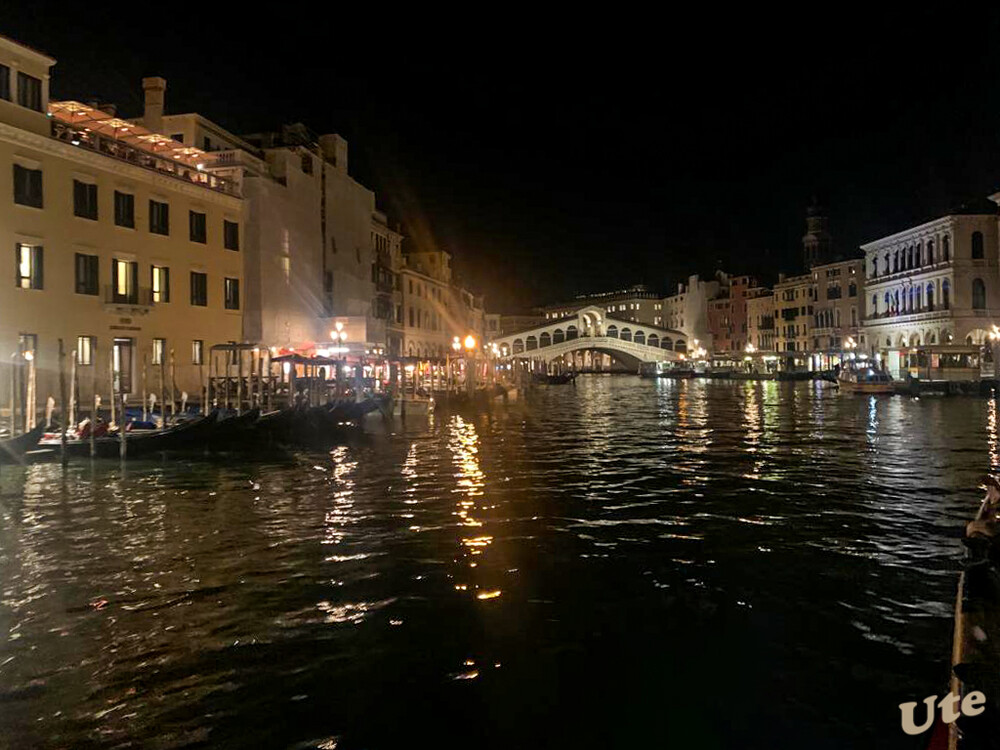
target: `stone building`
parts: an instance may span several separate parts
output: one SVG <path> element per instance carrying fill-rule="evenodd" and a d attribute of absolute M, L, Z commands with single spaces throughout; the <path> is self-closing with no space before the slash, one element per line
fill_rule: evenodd
<path fill-rule="evenodd" d="M 707 319 L 712 353 L 729 354 L 743 352 L 748 342 L 748 319 L 747 302 L 752 290 L 757 288 L 757 281 L 752 276 L 731 276 L 722 273 L 718 274 L 719 290 L 715 298 L 707 301 Z"/>
<path fill-rule="evenodd" d="M 753 345 L 757 351 L 763 354 L 773 353 L 775 349 L 775 299 L 773 291 L 761 288 L 753 290 L 754 294 L 747 299 L 747 335 L 748 343 Z"/>
<path fill-rule="evenodd" d="M 892 372 L 899 373 L 901 353 L 916 347 L 976 345 L 983 343 L 1000 313 L 1000 277 L 998 273 L 998 246 L 996 204 L 984 203 L 975 205 L 864 245 L 866 285 L 865 329 L 868 352 L 881 358 Z"/>
<path fill-rule="evenodd" d="M 864 259 L 858 258 L 814 266 L 812 272 L 815 288 L 815 301 L 812 333 L 813 369 L 829 369 L 843 361 L 845 352 L 865 351 L 865 335 L 862 329 L 862 321 L 864 313 Z"/>
<path fill-rule="evenodd" d="M 662 324 L 665 328 L 682 331 L 692 343 L 697 340 L 702 347 L 711 350 L 711 333 L 708 320 L 708 302 L 718 296 L 722 284 L 718 273 L 716 278 L 711 280 L 702 280 L 697 274 L 689 277 L 687 283 L 679 283 L 675 294 L 664 298 L 662 302 L 663 320 Z"/>
<path fill-rule="evenodd" d="M 49 72 L 55 60 L 8 39 L 0 38 L 0 173 L 8 176 L 0 181 L 0 239 L 15 252 L 15 280 L 0 290 L 0 339 L 7 352 L 32 352 L 37 368 L 39 406 L 49 394 L 58 398 L 59 339 L 63 341 L 67 373 L 70 353 L 75 351 L 80 399 L 90 404 L 95 390 L 107 401 L 112 387 L 131 394 L 131 403 L 138 402 L 144 366 L 149 368 L 148 389 L 156 391 L 159 372 L 194 399 L 200 394 L 211 345 L 241 339 L 244 300 L 244 205 L 238 185 L 202 170 L 206 153 L 119 118 L 111 107 L 100 108 L 73 101 L 48 101 Z"/>
<path fill-rule="evenodd" d="M 774 287 L 774 308 L 775 346 L 782 368 L 787 370 L 806 369 L 809 364 L 809 355 L 811 344 L 811 333 L 816 294 L 815 281 L 811 272 L 790 277 L 779 273 L 779 280 Z"/>

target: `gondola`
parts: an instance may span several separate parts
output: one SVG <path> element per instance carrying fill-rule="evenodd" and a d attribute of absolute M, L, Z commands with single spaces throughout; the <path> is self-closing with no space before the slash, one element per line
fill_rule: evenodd
<path fill-rule="evenodd" d="M 1000 641 L 1000 482 L 991 476 L 986 479 L 986 496 L 975 519 L 967 525 L 963 542 L 966 548 L 965 560 L 959 582 L 955 611 L 952 663 L 951 693 L 958 695 L 960 700 L 976 690 L 986 696 L 985 711 L 974 716 L 962 715 L 948 727 L 948 750 L 974 750 L 997 747 L 1000 736 L 1000 653 L 995 645 Z"/>
<path fill-rule="evenodd" d="M 535 373 L 533 376 L 534 382 L 547 385 L 561 385 L 575 382 L 576 373 L 547 374 L 545 373 Z"/>
<path fill-rule="evenodd" d="M 26 453 L 35 448 L 45 432 L 45 425 L 40 425 L 21 435 L 0 441 L 0 464 L 18 464 L 24 462 Z"/>
<path fill-rule="evenodd" d="M 214 411 L 212 414 L 186 421 L 162 430 L 131 432 L 126 432 L 126 455 L 133 456 L 198 444 L 201 437 L 207 434 L 216 416 Z M 102 458 L 120 457 L 122 448 L 120 434 L 98 437 L 92 442 L 95 455 Z M 66 451 L 68 456 L 83 457 L 91 455 L 91 441 L 87 439 L 75 439 L 66 441 Z M 61 441 L 57 438 L 45 441 L 41 446 L 52 449 L 58 454 L 61 450 Z"/>

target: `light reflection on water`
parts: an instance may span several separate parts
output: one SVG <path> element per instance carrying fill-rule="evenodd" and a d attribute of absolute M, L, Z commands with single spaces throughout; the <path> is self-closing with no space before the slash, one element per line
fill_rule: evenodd
<path fill-rule="evenodd" d="M 0 746 L 155 744 L 159 746 L 396 747 L 418 740 L 489 746 L 698 746 L 913 747 L 898 729 L 897 704 L 940 691 L 946 681 L 960 529 L 977 505 L 981 474 L 998 463 L 997 405 L 991 400 L 849 396 L 820 383 L 674 381 L 594 376 L 532 394 L 528 406 L 489 417 L 438 416 L 424 427 L 410 423 L 325 453 L 295 455 L 267 464 L 178 460 L 85 464 L 3 469 L 0 493 Z"/>

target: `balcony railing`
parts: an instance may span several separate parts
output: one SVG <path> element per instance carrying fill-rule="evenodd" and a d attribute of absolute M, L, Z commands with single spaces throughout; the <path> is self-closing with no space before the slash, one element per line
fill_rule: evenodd
<path fill-rule="evenodd" d="M 212 190 L 236 196 L 240 195 L 238 187 L 230 181 L 213 174 L 201 171 L 177 160 L 168 159 L 130 145 L 121 141 L 83 129 L 77 128 L 56 120 L 51 120 L 53 138 L 84 148 L 127 163 L 205 187 Z"/>
<path fill-rule="evenodd" d="M 130 291 L 126 293 L 121 293 L 115 285 L 105 285 L 103 292 L 103 300 L 106 305 L 122 307 L 139 308 L 151 308 L 154 304 L 152 288 L 142 287 Z"/>

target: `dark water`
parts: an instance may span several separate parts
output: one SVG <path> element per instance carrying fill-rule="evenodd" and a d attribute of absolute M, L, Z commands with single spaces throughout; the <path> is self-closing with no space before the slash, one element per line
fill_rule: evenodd
<path fill-rule="evenodd" d="M 977 485 L 997 453 L 996 410 L 990 401 L 851 397 L 814 384 L 645 381 L 595 376 L 534 394 L 528 408 L 468 421 L 454 417 L 373 436 L 327 454 L 296 454 L 246 466 L 232 459 L 89 463 L 5 470 L 0 478 L 0 743 L 4 747 L 157 747 L 395 748 L 404 747 L 923 747 L 900 730 L 898 703 L 945 692 L 961 527 L 979 504 Z"/>

